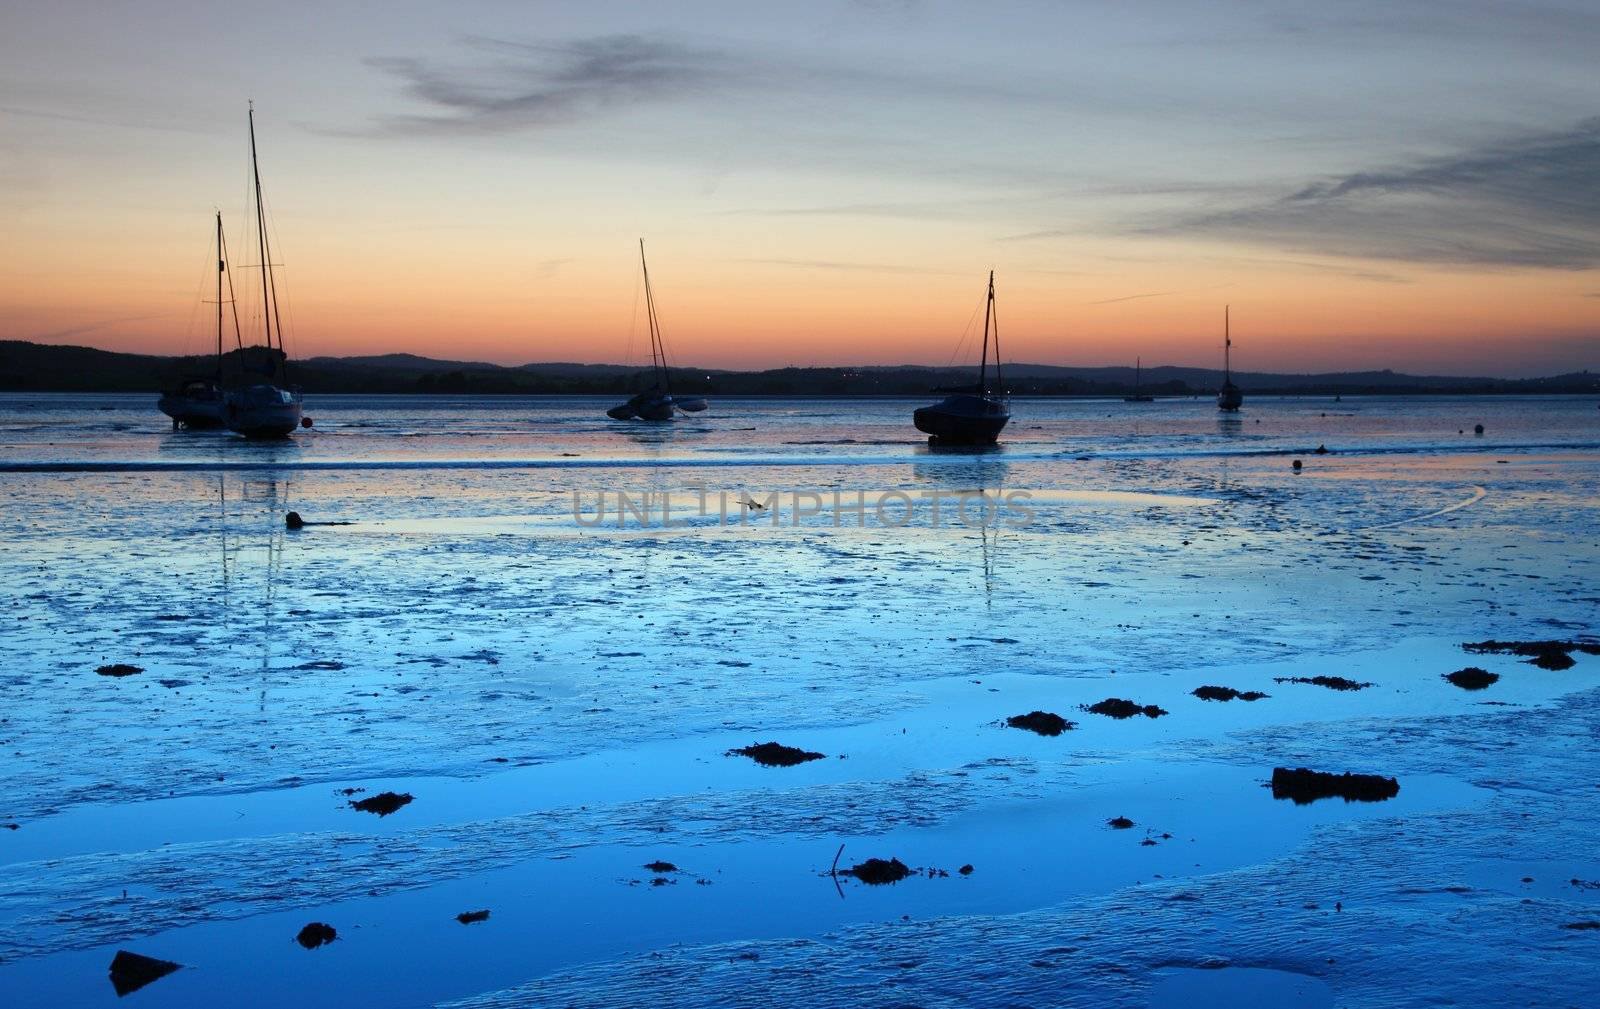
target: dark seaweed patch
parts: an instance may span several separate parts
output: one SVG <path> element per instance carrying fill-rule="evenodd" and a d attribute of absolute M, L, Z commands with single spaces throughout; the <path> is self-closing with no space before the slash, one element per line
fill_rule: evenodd
<path fill-rule="evenodd" d="M 1120 830 L 1129 829 L 1135 826 L 1135 822 L 1124 816 L 1117 816 L 1107 821 L 1107 825 L 1112 828 Z"/>
<path fill-rule="evenodd" d="M 865 861 L 847 869 L 838 870 L 838 874 L 852 876 L 865 884 L 878 885 L 897 883 L 912 874 L 912 870 L 897 858 L 886 859 L 870 858 Z"/>
<path fill-rule="evenodd" d="M 1528 662 L 1545 669 L 1557 671 L 1568 669 L 1575 664 L 1570 653 L 1576 651 L 1592 655 L 1600 655 L 1600 644 L 1589 642 L 1550 640 L 1520 641 L 1500 641 L 1491 639 L 1483 642 L 1462 644 L 1463 650 L 1477 654 L 1493 653 L 1523 655 Z"/>
<path fill-rule="evenodd" d="M 482 910 L 463 912 L 455 916 L 456 920 L 460 923 L 464 925 L 488 920 L 490 916 L 490 911 L 486 909 Z"/>
<path fill-rule="evenodd" d="M 96 673 L 101 676 L 118 677 L 123 677 L 144 672 L 143 667 L 122 663 L 97 666 Z"/>
<path fill-rule="evenodd" d="M 145 956 L 118 949 L 109 967 L 109 977 L 118 996 L 124 996 L 180 969 L 181 965 L 174 962 Z"/>
<path fill-rule="evenodd" d="M 1347 678 L 1336 676 L 1317 675 L 1312 677 L 1275 677 L 1273 682 L 1282 683 L 1291 683 L 1315 685 L 1339 691 L 1352 691 L 1359 690 L 1374 686 L 1372 682 L 1359 682 Z"/>
<path fill-rule="evenodd" d="M 383 792 L 361 800 L 350 800 L 348 805 L 360 811 L 374 813 L 381 817 L 392 814 L 413 801 L 413 797 L 408 793 Z"/>
<path fill-rule="evenodd" d="M 1075 724 L 1054 713 L 1037 710 L 1025 714 L 1011 716 L 1006 719 L 1006 726 L 1028 730 L 1044 736 L 1056 736 L 1068 730 L 1075 728 Z"/>
<path fill-rule="evenodd" d="M 1477 667 L 1467 667 L 1460 670 L 1442 675 L 1445 679 L 1454 685 L 1465 690 L 1482 690 L 1493 684 L 1500 678 L 1498 674 L 1492 673 Z"/>
<path fill-rule="evenodd" d="M 1082 706 L 1082 710 L 1111 717 L 1117 719 L 1127 719 L 1141 714 L 1151 718 L 1157 718 L 1169 713 L 1155 705 L 1140 705 L 1133 701 L 1119 698 L 1108 698 L 1092 705 Z"/>
<path fill-rule="evenodd" d="M 1210 701 L 1230 701 L 1236 699 L 1247 701 L 1254 701 L 1270 696 L 1258 691 L 1239 691 L 1230 687 L 1208 685 L 1199 687 L 1192 691 L 1193 696 Z"/>
<path fill-rule="evenodd" d="M 821 753 L 783 745 L 776 742 L 767 742 L 727 751 L 727 755 L 737 755 L 749 757 L 763 766 L 776 767 L 780 766 L 784 767 L 793 766 L 813 760 L 824 759 L 825 755 Z"/>
<path fill-rule="evenodd" d="M 332 942 L 337 938 L 337 932 L 335 928 L 325 923 L 319 922 L 312 922 L 304 926 L 295 937 L 295 941 L 307 950 L 314 949 Z"/>
<path fill-rule="evenodd" d="M 1396 778 L 1367 774 L 1318 772 L 1305 768 L 1291 769 L 1277 766 L 1273 772 L 1270 784 L 1274 799 L 1288 798 L 1298 805 L 1308 804 L 1323 798 L 1341 798 L 1348 802 L 1358 801 L 1369 802 L 1385 801 L 1396 796 L 1400 790 Z"/>

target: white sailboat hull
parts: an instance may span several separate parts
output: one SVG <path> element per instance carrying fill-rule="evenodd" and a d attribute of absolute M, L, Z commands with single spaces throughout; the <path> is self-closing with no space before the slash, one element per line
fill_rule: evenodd
<path fill-rule="evenodd" d="M 250 438 L 281 438 L 289 435 L 302 426 L 303 412 L 301 396 L 298 390 L 288 390 L 269 385 L 257 385 L 229 392 L 226 401 L 226 424 L 230 430 Z"/>

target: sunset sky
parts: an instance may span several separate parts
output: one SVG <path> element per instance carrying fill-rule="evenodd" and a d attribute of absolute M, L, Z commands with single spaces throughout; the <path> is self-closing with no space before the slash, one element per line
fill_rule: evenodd
<path fill-rule="evenodd" d="M 205 298 L 213 211 L 221 208 L 238 267 L 248 266 L 246 99 L 255 100 L 263 179 L 292 316 L 290 351 L 299 357 L 397 352 L 507 363 L 637 358 L 637 238 L 646 238 L 664 331 L 678 363 L 717 367 L 949 361 L 995 269 L 1006 359 L 1055 364 L 1218 364 L 1223 304 L 1232 304 L 1238 367 L 1279 372 L 1391 368 L 1442 374 L 1546 375 L 1600 364 L 1600 4 L 1585 2 L 924 3 L 902 0 L 802 4 L 728 3 L 82 3 L 7 3 L 0 32 L 0 337 L 158 353 L 200 351 L 211 338 Z"/>

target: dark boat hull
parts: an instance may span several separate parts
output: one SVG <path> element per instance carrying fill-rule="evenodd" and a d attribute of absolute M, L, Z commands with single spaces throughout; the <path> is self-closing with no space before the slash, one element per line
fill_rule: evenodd
<path fill-rule="evenodd" d="M 918 430 L 928 434 L 931 442 L 939 444 L 994 444 L 1011 417 L 1008 409 L 998 401 L 972 396 L 954 396 L 938 404 L 917 409 L 913 416 L 914 424 Z"/>
<path fill-rule="evenodd" d="M 619 420 L 643 420 L 655 422 L 672 421 L 675 415 L 674 410 L 675 403 L 672 396 L 648 393 L 635 396 L 625 403 L 606 411 L 609 417 Z M 705 409 L 702 400 L 700 409 Z"/>
<path fill-rule="evenodd" d="M 286 438 L 302 426 L 303 414 L 300 392 L 267 385 L 258 385 L 229 393 L 226 402 L 226 424 L 231 431 L 252 439 Z"/>
<path fill-rule="evenodd" d="M 1226 412 L 1235 412 L 1241 408 L 1243 401 L 1242 392 L 1234 385 L 1227 383 L 1218 394 L 1217 403 L 1219 409 Z"/>
<path fill-rule="evenodd" d="M 175 426 L 191 429 L 219 429 L 225 427 L 224 410 L 221 400 L 193 399 L 185 396 L 165 394 L 158 401 L 158 409 L 172 419 Z"/>

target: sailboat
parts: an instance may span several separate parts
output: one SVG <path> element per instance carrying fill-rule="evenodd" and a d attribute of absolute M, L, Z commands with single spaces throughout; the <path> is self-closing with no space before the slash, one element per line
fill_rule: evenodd
<path fill-rule="evenodd" d="M 660 422 L 673 420 L 677 411 L 700 412 L 708 408 L 708 402 L 702 398 L 674 397 L 670 392 L 664 343 L 661 334 L 645 257 L 644 244 L 641 237 L 639 244 L 652 357 L 653 385 L 621 404 L 608 410 L 606 415 L 617 420 L 635 419 Z"/>
<path fill-rule="evenodd" d="M 215 249 L 217 253 L 216 294 L 216 377 L 194 377 L 181 381 L 176 388 L 163 392 L 157 404 L 159 410 L 171 418 L 173 429 L 215 429 L 223 427 L 225 422 L 225 407 L 223 385 L 223 341 L 224 303 L 231 304 L 232 282 L 228 267 L 221 215 L 219 210 L 216 215 Z M 228 281 L 230 300 L 223 299 L 223 283 L 225 276 Z M 237 336 L 237 313 L 235 309 L 234 317 Z"/>
<path fill-rule="evenodd" d="M 993 444 L 1010 419 L 1010 403 L 1003 390 L 998 341 L 998 325 L 995 309 L 994 273 L 991 269 L 988 283 L 980 374 L 976 385 L 945 390 L 952 394 L 937 404 L 917 409 L 912 417 L 916 428 L 929 435 L 930 444 Z M 996 365 L 994 388 L 989 383 L 987 365 L 991 327 L 994 335 Z"/>
<path fill-rule="evenodd" d="M 241 372 L 256 371 L 254 378 L 242 373 L 238 385 L 227 392 L 225 399 L 225 421 L 230 430 L 251 438 L 284 438 L 303 424 L 302 397 L 299 389 L 289 385 L 281 319 L 277 306 L 277 294 L 266 225 L 257 154 L 252 103 L 249 112 L 249 127 L 252 173 L 259 253 L 261 260 L 265 354 L 254 357 L 241 350 Z"/>
<path fill-rule="evenodd" d="M 1141 392 L 1142 368 L 1142 360 L 1136 356 L 1136 373 L 1135 388 L 1133 394 L 1124 397 L 1124 402 L 1133 403 L 1142 403 L 1153 402 L 1153 396 Z"/>
<path fill-rule="evenodd" d="M 1217 404 L 1219 409 L 1226 412 L 1237 412 L 1243 403 L 1242 391 L 1231 381 L 1231 333 L 1229 325 L 1229 307 L 1225 305 L 1225 353 L 1224 382 L 1217 396 Z"/>

